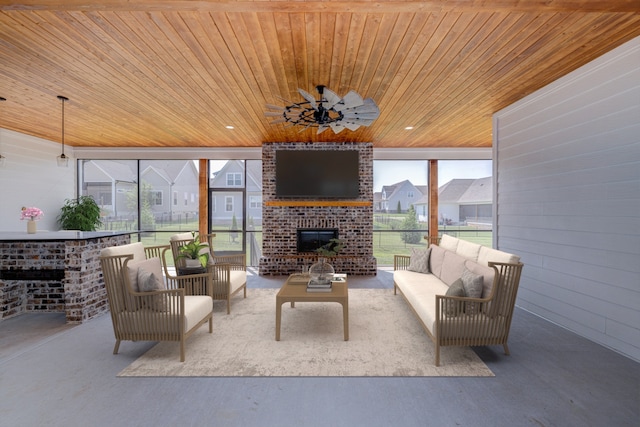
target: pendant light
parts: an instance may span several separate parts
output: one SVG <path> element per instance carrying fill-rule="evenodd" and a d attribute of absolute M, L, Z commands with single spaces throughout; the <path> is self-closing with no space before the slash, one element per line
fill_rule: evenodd
<path fill-rule="evenodd" d="M 0 155 L 0 166 L 3 166 L 5 161 L 6 157 L 2 156 L 1 152 Z M 6 101 L 6 98 L 2 97 L 0 97 L 0 102 Z M 2 131 L 0 128 L 0 143 L 1 141 Z"/>
<path fill-rule="evenodd" d="M 69 158 L 64 154 L 64 138 L 65 134 L 64 129 L 64 105 L 65 101 L 68 101 L 68 98 L 63 96 L 57 96 L 57 98 L 61 100 L 62 108 L 62 136 L 61 140 L 62 146 L 62 151 L 61 155 L 57 157 L 57 163 L 58 167 L 68 167 L 68 162 Z"/>

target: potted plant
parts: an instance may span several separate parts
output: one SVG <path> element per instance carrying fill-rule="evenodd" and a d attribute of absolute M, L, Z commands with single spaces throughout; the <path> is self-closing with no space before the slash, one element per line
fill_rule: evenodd
<path fill-rule="evenodd" d="M 344 246 L 344 242 L 342 240 L 335 238 L 331 238 L 328 243 L 318 248 L 315 252 L 319 254 L 320 256 L 325 257 L 332 257 L 338 255 Z"/>
<path fill-rule="evenodd" d="M 60 214 L 57 219 L 61 229 L 66 230 L 95 231 L 98 226 L 103 225 L 100 216 L 102 211 L 92 196 L 80 196 L 75 199 L 66 199 L 64 205 L 62 206 Z"/>
<path fill-rule="evenodd" d="M 206 267 L 209 255 L 208 244 L 202 243 L 200 242 L 200 238 L 193 233 L 193 240 L 190 242 L 180 247 L 177 258 L 180 259 L 185 258 L 187 267 Z"/>

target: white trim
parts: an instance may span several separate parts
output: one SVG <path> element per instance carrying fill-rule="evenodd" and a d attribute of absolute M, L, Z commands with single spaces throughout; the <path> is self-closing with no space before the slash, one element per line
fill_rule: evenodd
<path fill-rule="evenodd" d="M 166 159 L 183 160 L 201 159 L 230 160 L 240 159 L 247 160 L 262 160 L 262 147 L 242 148 L 227 147 L 221 148 L 210 147 L 206 148 L 185 147 L 181 148 L 172 147 L 168 148 L 100 147 L 73 147 L 73 156 L 78 159 L 93 159 L 97 160 L 104 159 L 114 160 L 131 159 L 158 160 Z M 492 150 L 490 146 L 486 148 L 373 148 L 374 160 L 427 160 L 431 159 L 454 160 L 492 160 Z"/>

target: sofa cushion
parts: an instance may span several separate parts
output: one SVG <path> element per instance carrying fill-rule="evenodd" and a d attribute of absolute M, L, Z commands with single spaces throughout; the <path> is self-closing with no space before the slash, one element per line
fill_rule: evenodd
<path fill-rule="evenodd" d="M 488 265 L 489 262 L 510 263 L 519 263 L 520 257 L 516 255 L 504 252 L 499 250 L 484 246 L 481 246 L 478 257 L 477 262 L 483 265 Z"/>
<path fill-rule="evenodd" d="M 456 238 L 446 234 L 443 234 L 440 240 L 439 245 L 441 248 L 455 252 L 456 252 L 458 244 L 460 240 Z"/>
<path fill-rule="evenodd" d="M 464 240 L 459 240 L 456 251 L 457 254 L 471 260 L 476 261 L 478 257 L 481 246 L 482 245 Z"/>
<path fill-rule="evenodd" d="M 413 248 L 412 251 L 409 265 L 407 268 L 408 270 L 421 273 L 430 273 L 429 266 L 429 256 L 432 248 L 421 249 Z"/>
<path fill-rule="evenodd" d="M 431 249 L 429 259 L 429 268 L 432 274 L 439 278 L 441 274 L 442 270 L 442 265 L 444 261 L 444 256 L 447 251 L 437 245 L 431 245 L 430 248 Z"/>
<path fill-rule="evenodd" d="M 440 276 L 441 280 L 448 285 L 450 285 L 459 278 L 461 277 L 464 270 L 464 264 L 467 260 L 463 257 L 453 252 L 449 251 L 445 251 L 444 259 Z"/>
<path fill-rule="evenodd" d="M 414 310 L 419 319 L 421 319 L 424 325 L 428 330 L 430 334 L 435 335 L 434 323 L 436 310 L 435 308 L 436 302 L 435 295 L 445 295 L 449 287 L 432 274 L 425 274 L 413 272 L 406 270 L 396 270 L 394 273 L 394 282 L 400 290 L 409 304 Z"/>
<path fill-rule="evenodd" d="M 463 312 L 463 307 L 460 306 L 464 303 L 457 301 L 445 301 L 445 316 L 450 317 L 455 316 Z M 465 292 L 462 280 L 461 278 L 455 281 L 451 285 L 445 294 L 447 296 L 465 297 Z"/>

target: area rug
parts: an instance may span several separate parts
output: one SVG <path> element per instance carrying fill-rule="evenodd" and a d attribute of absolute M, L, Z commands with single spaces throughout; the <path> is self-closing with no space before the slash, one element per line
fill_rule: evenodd
<path fill-rule="evenodd" d="M 343 339 L 342 306 L 336 303 L 297 303 L 293 309 L 287 302 L 282 308 L 281 341 L 275 341 L 275 295 L 278 289 L 248 289 L 247 298 L 235 297 L 232 301 L 231 314 L 227 316 L 225 306 L 222 302 L 215 302 L 214 331 L 211 335 L 205 325 L 186 341 L 186 362 L 179 362 L 179 344 L 174 342 L 158 343 L 117 375 L 123 377 L 176 377 L 329 376 L 494 376 L 490 370 L 469 347 L 445 347 L 441 349 L 441 367 L 434 367 L 434 346 L 402 297 L 389 289 L 350 289 L 349 294 L 349 342 Z"/>

